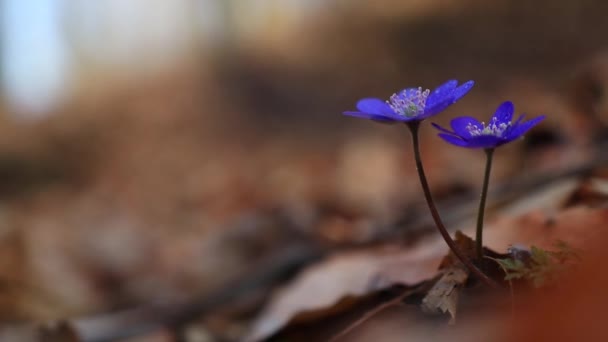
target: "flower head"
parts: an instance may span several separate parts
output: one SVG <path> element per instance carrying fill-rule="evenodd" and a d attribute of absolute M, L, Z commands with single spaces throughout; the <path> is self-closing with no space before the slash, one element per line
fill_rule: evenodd
<path fill-rule="evenodd" d="M 349 111 L 343 113 L 346 115 L 374 120 L 386 123 L 420 121 L 437 114 L 456 102 L 470 91 L 475 82 L 469 81 L 459 86 L 457 80 L 450 80 L 432 91 L 419 88 L 408 88 L 392 95 L 387 102 L 376 98 L 366 98 L 359 100 L 356 106 L 359 111 Z"/>
<path fill-rule="evenodd" d="M 488 123 L 480 122 L 474 118 L 466 116 L 458 117 L 451 121 L 452 132 L 434 123 L 431 124 L 437 129 L 442 132 L 438 134 L 442 139 L 451 144 L 462 147 L 491 149 L 512 141 L 520 137 L 545 118 L 543 115 L 527 121 L 523 121 L 524 117 L 523 113 L 515 122 L 512 122 L 514 107 L 510 101 L 506 101 L 499 106 L 493 116 Z"/>

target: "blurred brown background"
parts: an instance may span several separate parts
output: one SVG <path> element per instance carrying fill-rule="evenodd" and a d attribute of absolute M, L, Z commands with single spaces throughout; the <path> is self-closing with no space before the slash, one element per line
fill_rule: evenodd
<path fill-rule="evenodd" d="M 435 87 L 447 79 L 476 80 L 476 86 L 468 96 L 434 121 L 446 124 L 451 116 L 465 114 L 487 119 L 502 100 L 513 100 L 518 113 L 547 114 L 547 120 L 523 141 L 501 149 L 495 161 L 494 184 L 536 177 L 584 163 L 597 157 L 595 147 L 604 140 L 608 108 L 606 103 L 608 23 L 608 3 L 601 0 L 482 1 L 478 0 L 281 1 L 199 0 L 113 0 L 92 2 L 75 0 L 0 0 L 2 39 L 0 43 L 0 266 L 0 315 L 4 320 L 61 318 L 70 315 L 91 314 L 157 300 L 181 299 L 205 293 L 238 276 L 263 256 L 303 236 L 333 244 L 368 242 L 399 227 L 405 229 L 423 213 L 406 129 L 400 126 L 385 126 L 340 115 L 362 97 L 386 97 L 405 86 Z M 423 155 L 433 187 L 440 199 L 473 194 L 479 189 L 483 162 L 481 153 L 443 145 L 427 126 L 423 130 Z M 276 217 L 287 217 L 290 226 Z"/>

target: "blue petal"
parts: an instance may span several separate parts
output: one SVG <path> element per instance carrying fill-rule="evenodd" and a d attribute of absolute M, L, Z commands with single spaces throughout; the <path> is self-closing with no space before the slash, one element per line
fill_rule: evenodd
<path fill-rule="evenodd" d="M 510 140 L 491 135 L 482 135 L 471 138 L 468 142 L 470 148 L 494 148 L 510 141 Z"/>
<path fill-rule="evenodd" d="M 525 118 L 525 114 L 521 114 L 518 118 L 512 125 L 514 127 L 520 124 L 521 121 Z"/>
<path fill-rule="evenodd" d="M 362 112 L 371 114 L 387 116 L 391 117 L 395 115 L 394 111 L 390 107 L 386 102 L 380 99 L 376 98 L 365 98 L 358 101 L 356 106 L 358 110 Z"/>
<path fill-rule="evenodd" d="M 432 104 L 429 107 L 428 100 L 423 114 L 422 114 L 417 118 L 422 119 L 427 118 L 429 117 L 437 114 L 444 110 L 452 104 L 451 98 L 449 97 L 440 102 Z"/>
<path fill-rule="evenodd" d="M 451 135 L 455 135 L 455 133 L 446 129 L 435 123 L 431 123 L 431 125 L 435 128 L 440 131 Z"/>
<path fill-rule="evenodd" d="M 513 129 L 509 132 L 508 139 L 513 140 L 521 136 L 525 133 L 546 118 L 544 117 L 546 116 L 539 116 L 513 127 Z"/>
<path fill-rule="evenodd" d="M 426 107 L 429 108 L 434 107 L 438 104 L 448 99 L 452 99 L 452 94 L 458 83 L 456 80 L 449 80 L 435 89 L 428 97 L 426 103 Z"/>
<path fill-rule="evenodd" d="M 495 119 L 497 120 L 496 124 L 505 123 L 510 123 L 512 119 L 514 110 L 514 106 L 512 102 L 508 101 L 505 101 L 498 107 L 490 122 L 491 122 Z"/>
<path fill-rule="evenodd" d="M 360 112 L 352 111 L 346 111 L 348 112 L 343 112 L 344 115 L 373 120 L 383 123 L 388 123 L 390 124 L 398 122 L 396 120 L 386 116 Z"/>
<path fill-rule="evenodd" d="M 474 85 L 474 81 L 470 80 L 470 81 L 464 83 L 454 90 L 452 94 L 452 103 L 454 103 L 458 101 L 459 100 L 471 90 Z"/>
<path fill-rule="evenodd" d="M 451 144 L 462 147 L 469 147 L 467 141 L 463 140 L 460 138 L 450 134 L 439 133 L 438 136 L 444 140 L 445 141 Z"/>
<path fill-rule="evenodd" d="M 464 139 L 470 139 L 471 135 L 469 129 L 467 128 L 469 125 L 476 126 L 481 130 L 483 126 L 476 118 L 465 116 L 452 119 L 450 123 L 452 128 L 455 133 Z"/>
<path fill-rule="evenodd" d="M 503 136 L 508 138 L 512 133 L 513 129 L 517 128 L 518 126 L 522 121 L 525 117 L 525 114 L 521 114 L 516 121 L 511 124 L 511 126 L 509 126 L 503 135 Z"/>

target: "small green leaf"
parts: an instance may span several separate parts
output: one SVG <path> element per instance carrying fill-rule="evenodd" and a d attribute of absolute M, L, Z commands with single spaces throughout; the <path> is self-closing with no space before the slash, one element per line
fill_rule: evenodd
<path fill-rule="evenodd" d="M 556 280 L 558 274 L 565 272 L 574 261 L 580 260 L 578 252 L 563 241 L 557 241 L 555 245 L 556 251 L 548 251 L 535 246 L 531 246 L 530 251 L 530 261 L 526 263 L 518 259 L 511 259 L 511 258 L 496 260 L 505 269 L 505 280 L 520 279 L 526 279 L 531 282 L 534 287 L 538 288 Z"/>
<path fill-rule="evenodd" d="M 504 279 L 506 280 L 519 279 L 523 278 L 524 276 L 523 274 L 519 273 L 508 273 L 505 277 Z"/>
<path fill-rule="evenodd" d="M 498 260 L 499 262 L 505 269 L 510 270 L 521 270 L 525 268 L 525 266 L 523 262 L 522 261 L 508 258 L 506 259 Z"/>
<path fill-rule="evenodd" d="M 539 265 L 544 265 L 550 263 L 550 254 L 545 251 L 537 247 L 533 246 L 531 248 L 531 257 L 533 262 Z"/>

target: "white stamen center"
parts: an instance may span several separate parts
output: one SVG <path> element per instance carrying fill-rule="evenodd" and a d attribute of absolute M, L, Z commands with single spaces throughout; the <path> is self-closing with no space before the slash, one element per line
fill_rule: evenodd
<path fill-rule="evenodd" d="M 472 137 L 481 136 L 490 136 L 503 137 L 503 135 L 511 125 L 511 123 L 503 123 L 505 122 L 498 123 L 498 120 L 494 117 L 491 122 L 487 125 L 482 121 L 482 127 L 469 123 L 466 128 Z"/>
<path fill-rule="evenodd" d="M 431 91 L 427 89 L 423 91 L 421 87 L 415 89 L 408 89 L 401 92 L 393 94 L 387 102 L 387 103 L 395 113 L 408 117 L 415 117 L 423 114 L 426 104 L 427 99 Z"/>

